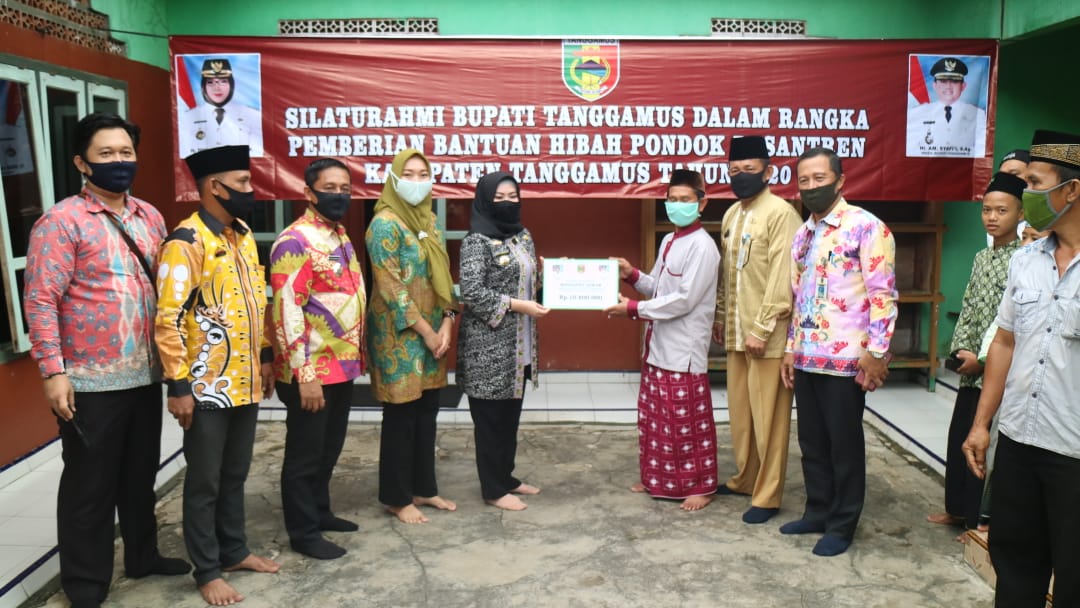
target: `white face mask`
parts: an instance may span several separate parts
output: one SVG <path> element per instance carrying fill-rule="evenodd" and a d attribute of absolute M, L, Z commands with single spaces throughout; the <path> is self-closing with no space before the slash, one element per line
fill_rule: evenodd
<path fill-rule="evenodd" d="M 433 180 L 423 181 L 415 181 L 405 180 L 395 175 L 392 171 L 388 171 L 389 176 L 393 178 L 395 182 L 394 186 L 396 191 L 406 202 L 414 207 L 418 205 L 430 194 L 433 184 Z"/>

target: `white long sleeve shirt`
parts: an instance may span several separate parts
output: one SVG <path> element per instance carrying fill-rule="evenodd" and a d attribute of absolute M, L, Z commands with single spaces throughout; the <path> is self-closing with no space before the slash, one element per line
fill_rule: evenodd
<path fill-rule="evenodd" d="M 651 272 L 646 275 L 635 269 L 627 280 L 641 294 L 649 296 L 649 300 L 629 301 L 628 310 L 630 318 L 648 321 L 644 348 L 644 360 L 653 366 L 671 371 L 687 371 L 693 373 L 704 373 L 708 371 L 708 352 L 715 313 L 716 291 L 720 260 L 720 253 L 713 238 L 697 222 L 665 236 L 660 245 L 660 254 Z"/>

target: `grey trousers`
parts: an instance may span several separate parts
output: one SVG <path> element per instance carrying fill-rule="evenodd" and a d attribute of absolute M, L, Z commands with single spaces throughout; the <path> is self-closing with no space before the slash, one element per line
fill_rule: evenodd
<path fill-rule="evenodd" d="M 244 484 L 250 468 L 259 405 L 252 404 L 228 409 L 195 410 L 190 428 L 184 433 L 184 451 L 187 464 L 183 497 L 183 531 L 185 544 L 194 567 L 194 578 L 199 587 L 221 576 L 222 568 L 237 564 L 249 555 L 245 531 Z"/>

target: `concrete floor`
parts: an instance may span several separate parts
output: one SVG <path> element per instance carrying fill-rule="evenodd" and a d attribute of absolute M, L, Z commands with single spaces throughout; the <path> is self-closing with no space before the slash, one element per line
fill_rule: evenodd
<path fill-rule="evenodd" d="M 699 513 L 683 513 L 676 504 L 630 493 L 626 488 L 637 479 L 637 436 L 633 426 L 533 425 L 522 427 L 517 476 L 544 489 L 523 513 L 507 513 L 482 504 L 476 477 L 471 426 L 442 425 L 438 442 L 438 470 L 441 494 L 459 502 L 457 513 L 431 512 L 429 524 L 405 526 L 383 512 L 377 502 L 378 426 L 353 423 L 332 487 L 335 512 L 360 523 L 360 533 L 327 535 L 349 550 L 344 558 L 324 563 L 291 552 L 282 522 L 278 488 L 285 424 L 265 421 L 259 427 L 254 461 L 247 486 L 248 539 L 252 550 L 279 560 L 283 570 L 277 575 L 242 573 L 228 575 L 231 583 L 247 596 L 244 607 L 476 606 L 665 606 L 936 607 L 990 607 L 993 591 L 963 563 L 954 530 L 925 524 L 925 515 L 940 504 L 943 486 L 938 475 L 867 427 L 868 498 L 855 543 L 846 554 L 832 558 L 816 557 L 810 551 L 818 536 L 789 537 L 778 534 L 777 526 L 800 515 L 805 495 L 794 432 L 784 508 L 775 520 L 760 526 L 743 525 L 739 516 L 749 505 L 746 497 L 722 497 Z M 184 608 L 204 605 L 189 576 L 115 581 L 107 606 Z M 160 543 L 165 555 L 184 555 L 180 529 L 180 486 L 176 486 L 159 503 Z M 733 470 L 728 428 L 718 426 L 721 475 Z M 59 592 L 45 602 L 48 607 L 68 605 Z"/>

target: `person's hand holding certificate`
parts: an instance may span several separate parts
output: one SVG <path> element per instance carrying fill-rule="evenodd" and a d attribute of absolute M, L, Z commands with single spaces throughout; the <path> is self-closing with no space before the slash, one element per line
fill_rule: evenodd
<path fill-rule="evenodd" d="M 543 260 L 543 306 L 553 309 L 602 310 L 618 302 L 618 291 L 619 271 L 617 261 L 609 259 L 590 259 L 557 258 Z"/>

